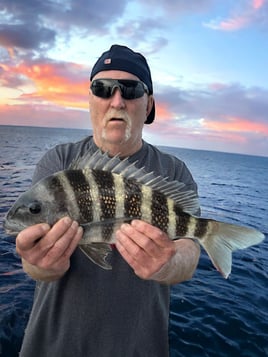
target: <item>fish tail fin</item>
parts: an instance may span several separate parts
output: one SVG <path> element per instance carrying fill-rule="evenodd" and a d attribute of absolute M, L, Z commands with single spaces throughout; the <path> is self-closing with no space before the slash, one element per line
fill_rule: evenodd
<path fill-rule="evenodd" d="M 216 221 L 209 220 L 211 227 L 210 233 L 203 238 L 198 241 L 206 251 L 216 269 L 227 279 L 231 272 L 232 258 L 232 252 L 238 249 L 243 249 L 259 243 L 264 239 L 264 234 L 254 229 Z"/>

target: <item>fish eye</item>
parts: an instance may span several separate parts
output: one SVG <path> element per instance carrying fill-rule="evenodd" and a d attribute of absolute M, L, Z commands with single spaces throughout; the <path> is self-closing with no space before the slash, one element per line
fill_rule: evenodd
<path fill-rule="evenodd" d="M 29 208 L 30 213 L 35 214 L 39 214 L 41 212 L 42 208 L 40 203 L 38 202 L 33 202 L 29 205 L 28 209 Z"/>

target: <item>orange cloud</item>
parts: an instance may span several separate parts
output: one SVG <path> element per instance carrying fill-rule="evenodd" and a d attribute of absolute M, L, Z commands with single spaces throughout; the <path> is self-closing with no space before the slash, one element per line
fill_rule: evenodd
<path fill-rule="evenodd" d="M 236 132 L 252 133 L 256 133 L 266 135 L 268 135 L 268 125 L 266 124 L 253 122 L 249 120 L 237 117 L 226 117 L 227 121 L 217 122 L 206 119 L 204 119 L 202 123 L 206 128 L 217 131 Z"/>
<path fill-rule="evenodd" d="M 79 75 L 74 76 L 85 70 L 82 65 L 68 63 L 68 71 L 61 70 L 58 65 L 51 63 L 43 63 L 28 65 L 23 63 L 15 67 L 2 67 L 5 71 L 14 74 L 12 75 L 22 76 L 34 85 L 35 91 L 33 92 L 21 95 L 19 99 L 26 100 L 31 100 L 43 102 L 50 102 L 65 107 L 72 107 L 76 108 L 87 109 L 88 107 L 87 95 L 89 82 L 87 78 L 81 80 Z"/>
<path fill-rule="evenodd" d="M 88 111 L 86 111 L 79 109 L 69 109 L 54 105 L 33 104 L 21 105 L 23 104 L 13 105 L 0 105 L 0 125 L 15 125 L 38 126 L 60 127 L 71 128 L 89 128 L 90 124 Z"/>
<path fill-rule="evenodd" d="M 166 119 L 171 119 L 174 115 L 169 109 L 167 104 L 163 103 L 157 102 L 156 111 L 156 117 L 161 120 Z"/>

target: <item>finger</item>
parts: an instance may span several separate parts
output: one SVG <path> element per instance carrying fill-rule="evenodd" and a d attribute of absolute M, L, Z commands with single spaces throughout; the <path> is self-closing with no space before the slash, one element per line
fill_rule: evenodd
<path fill-rule="evenodd" d="M 45 251 L 49 249 L 65 234 L 71 227 L 74 221 L 72 221 L 70 217 L 66 216 L 61 219 L 53 225 L 49 232 L 45 235 L 42 240 L 40 240 L 39 248 L 41 251 Z M 78 223 L 75 223 L 75 227 L 73 227 L 74 229 L 78 227 Z"/>
<path fill-rule="evenodd" d="M 159 247 L 155 242 L 150 236 L 146 235 L 142 232 L 141 232 L 136 229 L 131 225 L 127 225 L 123 227 L 122 226 L 122 230 L 125 230 L 126 234 L 134 241 L 136 245 L 140 248 L 148 255 L 154 258 L 159 257 L 161 254 Z"/>
<path fill-rule="evenodd" d="M 33 245 L 28 245 L 28 249 L 21 250 L 17 249 L 19 254 L 28 262 L 33 265 L 38 265 L 45 268 L 52 264 L 57 259 L 61 256 L 68 247 L 78 228 L 77 222 L 73 222 L 69 217 L 65 217 L 60 220 L 44 235 L 39 240 L 35 240 Z M 59 241 L 60 242 L 55 248 L 55 244 Z"/>
<path fill-rule="evenodd" d="M 133 258 L 129 253 L 125 247 L 124 244 L 122 244 L 120 240 L 117 240 L 115 244 L 117 249 L 121 255 L 130 266 L 133 267 L 132 264 L 133 266 Z"/>
<path fill-rule="evenodd" d="M 138 231 L 135 226 L 127 224 L 121 225 L 121 231 L 125 233 L 138 247 L 135 249 L 141 248 L 147 254 L 151 257 L 155 259 L 161 259 L 163 254 L 163 248 L 168 249 L 167 248 L 171 249 L 171 242 L 167 237 L 165 241 L 165 246 L 162 241 L 160 237 L 161 244 L 162 245 L 158 244 L 157 235 L 164 235 L 162 231 L 146 223 L 141 221 L 137 221 L 138 225 L 142 228 Z M 130 253 L 137 255 L 133 247 Z"/>
<path fill-rule="evenodd" d="M 82 227 L 79 227 L 77 222 L 75 221 L 74 221 L 67 231 L 59 238 L 47 253 L 46 260 L 50 263 L 48 264 L 53 264 L 57 262 L 59 258 L 65 258 L 63 259 L 69 258 L 77 246 L 83 234 L 83 230 Z"/>
<path fill-rule="evenodd" d="M 83 230 L 82 227 L 79 227 L 77 222 L 74 221 L 67 231 L 60 237 L 58 238 L 53 246 L 45 252 L 43 250 L 41 253 L 37 246 L 32 249 L 31 253 L 28 257 L 28 262 L 41 268 L 45 270 L 49 270 L 58 271 L 62 272 L 67 270 L 70 264 L 70 257 L 73 252 L 77 246 L 83 234 Z"/>
<path fill-rule="evenodd" d="M 117 240 L 116 245 L 117 249 L 122 256 L 125 260 L 131 267 L 136 275 L 143 279 L 150 279 L 151 276 L 157 271 L 161 268 L 162 264 L 155 259 L 152 258 L 147 255 L 145 255 L 143 250 L 139 249 L 140 251 L 138 255 L 134 256 L 128 251 L 129 247 L 126 248 L 126 246 L 122 244 L 120 240 Z"/>
<path fill-rule="evenodd" d="M 172 243 L 167 234 L 158 228 L 148 223 L 141 220 L 134 220 L 131 222 L 131 226 L 144 235 L 150 238 L 156 244 L 164 248 L 165 248 Z"/>
<path fill-rule="evenodd" d="M 46 234 L 50 229 L 49 225 L 45 223 L 41 223 L 43 224 L 39 224 L 32 226 L 28 227 L 19 233 L 16 239 L 16 246 L 18 253 L 31 249 L 36 243 L 36 241 Z"/>

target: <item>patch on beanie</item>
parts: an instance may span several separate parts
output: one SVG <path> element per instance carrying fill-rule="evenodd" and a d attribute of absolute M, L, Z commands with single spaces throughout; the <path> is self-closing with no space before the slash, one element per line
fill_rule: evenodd
<path fill-rule="evenodd" d="M 111 64 L 112 61 L 111 58 L 108 58 L 104 60 L 104 64 L 108 64 L 106 65 Z"/>

